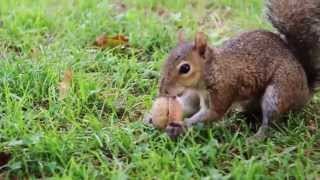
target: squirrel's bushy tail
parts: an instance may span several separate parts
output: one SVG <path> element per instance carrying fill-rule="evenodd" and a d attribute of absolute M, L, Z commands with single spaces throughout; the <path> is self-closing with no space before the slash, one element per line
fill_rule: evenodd
<path fill-rule="evenodd" d="M 320 0 L 267 0 L 267 16 L 269 20 L 272 24 L 279 32 L 283 37 L 298 58 L 305 70 L 307 75 L 309 85 L 313 92 L 320 87 Z"/>

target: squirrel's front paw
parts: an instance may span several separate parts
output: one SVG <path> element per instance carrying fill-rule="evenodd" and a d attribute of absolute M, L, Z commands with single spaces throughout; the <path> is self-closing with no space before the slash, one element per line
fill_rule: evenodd
<path fill-rule="evenodd" d="M 192 127 L 194 123 L 192 119 L 191 118 L 187 118 L 184 120 L 186 128 L 191 128 Z"/>
<path fill-rule="evenodd" d="M 171 139 L 175 139 L 180 135 L 184 133 L 185 129 L 185 127 L 183 126 L 184 125 L 179 123 L 173 122 L 169 124 L 166 129 L 166 132 Z"/>

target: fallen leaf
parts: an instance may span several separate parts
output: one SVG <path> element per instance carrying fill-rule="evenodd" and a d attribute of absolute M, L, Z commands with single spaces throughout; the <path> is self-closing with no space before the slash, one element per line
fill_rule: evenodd
<path fill-rule="evenodd" d="M 160 9 L 158 12 L 159 17 L 160 16 L 162 16 L 166 15 L 166 11 L 164 9 Z"/>
<path fill-rule="evenodd" d="M 62 100 L 66 97 L 67 97 L 69 90 L 71 86 L 73 77 L 73 73 L 71 68 L 68 68 L 64 73 L 64 75 L 62 81 L 60 82 L 58 87 L 59 91 L 59 99 Z"/>
<path fill-rule="evenodd" d="M 310 131 L 316 132 L 318 128 L 317 124 L 315 120 L 311 120 L 309 121 L 307 126 Z"/>
<path fill-rule="evenodd" d="M 6 152 L 0 152 L 0 167 L 6 165 L 9 161 L 11 158 L 11 154 Z"/>
<path fill-rule="evenodd" d="M 154 6 L 150 9 L 158 15 L 158 16 L 167 18 L 167 16 L 168 18 L 170 13 L 165 9 L 159 6 Z"/>
<path fill-rule="evenodd" d="M 122 3 L 124 2 L 119 1 L 115 3 L 115 8 L 113 9 L 115 9 L 117 13 L 121 13 L 127 11 L 127 7 L 126 4 Z"/>
<path fill-rule="evenodd" d="M 37 48 L 33 48 L 30 50 L 30 54 L 31 58 L 36 59 L 38 56 L 39 58 L 40 52 L 41 51 Z"/>
<path fill-rule="evenodd" d="M 94 45 L 99 47 L 101 48 L 114 47 L 124 45 L 128 43 L 128 38 L 125 36 L 121 35 L 117 35 L 112 37 L 108 37 L 108 36 L 104 34 L 99 36 L 98 36 L 95 41 Z"/>

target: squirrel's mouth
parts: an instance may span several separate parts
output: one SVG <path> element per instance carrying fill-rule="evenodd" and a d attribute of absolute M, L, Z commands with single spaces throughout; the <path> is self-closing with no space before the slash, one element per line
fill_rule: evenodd
<path fill-rule="evenodd" d="M 174 97 L 180 97 L 184 94 L 186 89 L 183 87 L 177 87 L 170 89 L 168 95 Z"/>

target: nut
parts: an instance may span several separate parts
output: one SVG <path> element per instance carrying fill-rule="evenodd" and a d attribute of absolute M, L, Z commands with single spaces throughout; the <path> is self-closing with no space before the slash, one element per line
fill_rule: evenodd
<path fill-rule="evenodd" d="M 151 113 L 152 124 L 157 128 L 161 129 L 165 129 L 168 125 L 169 124 L 173 122 L 177 124 L 182 124 L 183 117 L 183 113 L 182 106 L 179 102 L 175 97 L 160 97 L 155 100 L 155 101 L 152 108 Z"/>
<path fill-rule="evenodd" d="M 177 99 L 178 98 L 172 97 L 174 98 L 169 98 L 169 106 L 168 104 L 169 111 L 168 120 L 169 118 L 169 123 L 175 122 L 176 123 L 180 124 L 182 122 L 183 118 L 183 113 L 182 106 Z"/>
<path fill-rule="evenodd" d="M 167 125 L 168 121 L 168 116 L 169 112 L 168 107 L 168 98 L 166 97 L 160 97 L 156 99 L 152 107 L 151 112 L 151 119 L 153 126 L 160 129 L 164 129 Z"/>

